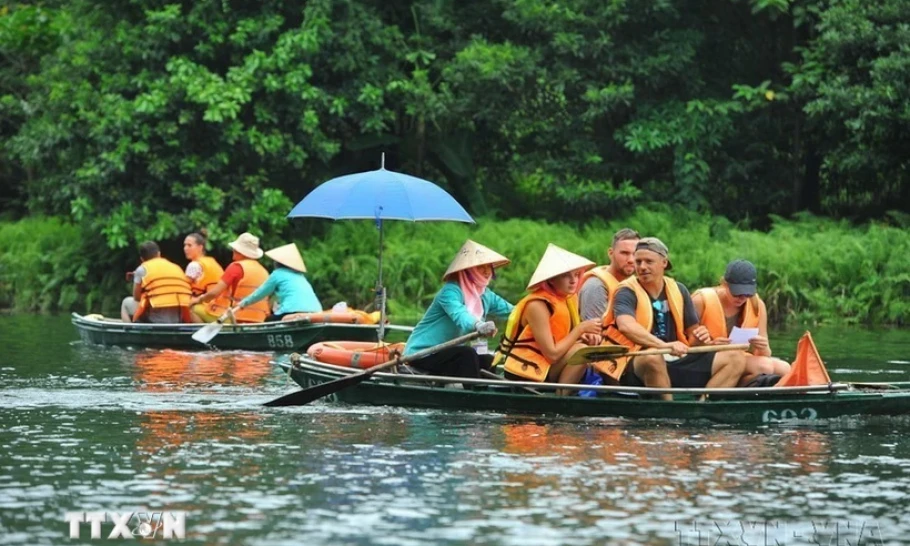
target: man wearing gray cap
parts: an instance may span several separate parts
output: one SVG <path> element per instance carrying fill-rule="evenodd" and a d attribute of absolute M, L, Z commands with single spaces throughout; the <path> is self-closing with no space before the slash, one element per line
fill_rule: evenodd
<path fill-rule="evenodd" d="M 790 370 L 790 365 L 781 359 L 773 358 L 767 335 L 767 313 L 766 306 L 757 293 L 757 270 L 751 262 L 739 259 L 729 263 L 719 286 L 703 288 L 695 292 L 692 296 L 693 303 L 700 318 L 700 323 L 706 327 L 711 337 L 710 344 L 725 344 L 730 343 L 729 335 L 735 325 L 741 328 L 754 329 L 759 332 L 749 340 L 751 346 L 750 353 L 746 360 L 746 368 L 738 386 L 771 386 Z"/>
<path fill-rule="evenodd" d="M 623 385 L 661 388 L 678 387 L 699 388 L 703 387 L 714 388 L 735 387 L 744 372 L 746 354 L 739 351 L 716 353 L 687 354 L 689 346 L 707 343 L 711 338 L 706 327 L 700 325 L 690 294 L 685 286 L 663 274 L 672 268 L 667 247 L 661 240 L 647 236 L 639 241 L 635 249 L 636 276 L 622 282 L 604 317 L 605 339 L 612 343 L 627 346 L 633 351 L 642 348 L 670 348 L 672 356 L 654 355 L 637 356 L 628 362 L 620 381 Z M 660 395 L 664 400 L 672 400 L 672 395 Z"/>

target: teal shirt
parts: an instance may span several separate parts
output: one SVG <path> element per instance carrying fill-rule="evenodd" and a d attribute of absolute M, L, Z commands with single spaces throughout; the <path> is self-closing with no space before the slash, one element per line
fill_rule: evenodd
<path fill-rule="evenodd" d="M 441 344 L 474 331 L 474 325 L 478 321 L 466 308 L 463 292 L 457 282 L 450 281 L 438 292 L 430 306 L 409 337 L 404 354 L 406 355 Z M 487 288 L 481 296 L 484 317 L 478 320 L 487 320 L 488 316 L 507 318 L 513 308 L 511 304 Z"/>
<path fill-rule="evenodd" d="M 251 294 L 241 301 L 241 306 L 246 306 L 257 302 L 275 293 L 280 304 L 274 314 L 279 315 L 290 313 L 322 311 L 322 306 L 310 284 L 303 273 L 284 267 L 279 267 L 272 272 L 264 283 Z"/>

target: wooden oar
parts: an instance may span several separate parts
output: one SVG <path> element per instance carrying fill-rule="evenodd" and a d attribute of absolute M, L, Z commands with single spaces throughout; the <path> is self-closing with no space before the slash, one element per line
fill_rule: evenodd
<path fill-rule="evenodd" d="M 567 364 L 569 366 L 584 365 L 590 362 L 605 360 L 624 356 L 629 352 L 629 348 L 621 345 L 597 345 L 593 346 L 583 347 L 578 350 L 568 359 Z"/>
<path fill-rule="evenodd" d="M 689 347 L 686 354 L 699 353 L 705 353 L 725 351 L 745 351 L 749 349 L 750 344 L 727 344 L 723 345 L 706 345 Z M 660 349 L 650 349 L 632 352 L 629 352 L 621 356 L 627 356 L 632 357 L 636 356 L 659 355 L 671 354 L 671 349 L 667 348 Z"/>
<path fill-rule="evenodd" d="M 670 354 L 672 350 L 668 348 L 654 349 L 649 349 L 631 352 L 628 347 L 616 345 L 608 345 L 606 346 L 594 346 L 581 348 L 568 360 L 567 365 L 583 365 L 588 363 L 622 357 L 627 357 Z M 750 344 L 728 344 L 726 345 L 708 345 L 689 347 L 687 353 L 703 353 L 736 350 L 745 351 L 749 349 Z"/>
<path fill-rule="evenodd" d="M 344 389 L 358 384 L 368 379 L 375 373 L 399 364 L 407 363 L 445 349 L 465 343 L 479 336 L 479 332 L 473 332 L 436 346 L 425 349 L 404 357 L 399 357 L 366 369 L 359 373 L 346 376 L 339 379 L 324 383 L 289 394 L 268 402 L 263 405 L 269 407 L 294 406 L 305 405 L 320 398 L 333 394 Z"/>

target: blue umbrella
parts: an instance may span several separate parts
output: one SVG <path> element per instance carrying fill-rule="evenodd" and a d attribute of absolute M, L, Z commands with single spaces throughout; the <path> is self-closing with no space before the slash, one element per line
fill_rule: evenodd
<path fill-rule="evenodd" d="M 374 219 L 379 229 L 379 270 L 378 293 L 381 308 L 380 339 L 384 333 L 385 311 L 385 291 L 382 280 L 383 220 L 426 221 L 453 221 L 474 223 L 473 219 L 455 199 L 436 184 L 419 178 L 384 169 L 384 153 L 380 169 L 338 177 L 325 182 L 314 189 L 290 211 L 288 218 L 313 217 L 337 220 L 344 219 Z"/>

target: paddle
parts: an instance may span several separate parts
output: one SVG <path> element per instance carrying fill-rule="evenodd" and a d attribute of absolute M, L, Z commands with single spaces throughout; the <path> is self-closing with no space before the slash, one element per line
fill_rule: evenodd
<path fill-rule="evenodd" d="M 672 350 L 667 348 L 657 349 L 652 349 L 630 352 L 628 347 L 616 345 L 598 346 L 584 347 L 575 352 L 572 357 L 568 360 L 567 365 L 582 365 L 592 362 L 606 360 L 621 357 L 627 357 L 670 354 Z M 687 353 L 703 353 L 736 350 L 747 351 L 750 344 L 728 344 L 726 345 L 707 345 L 690 347 Z"/>
<path fill-rule="evenodd" d="M 368 379 L 375 373 L 391 367 L 413 361 L 447 348 L 460 345 L 479 336 L 479 332 L 473 332 L 436 346 L 425 349 L 404 357 L 399 357 L 366 369 L 361 372 L 324 383 L 289 394 L 265 403 L 265 407 L 276 407 L 305 405 L 320 398 L 330 395 L 344 389 L 358 384 Z"/>
<path fill-rule="evenodd" d="M 229 308 L 225 313 L 214 322 L 207 324 L 192 334 L 192 339 L 203 344 L 207 344 L 220 333 L 223 327 L 223 324 L 229 315 L 233 318 L 232 308 Z"/>

